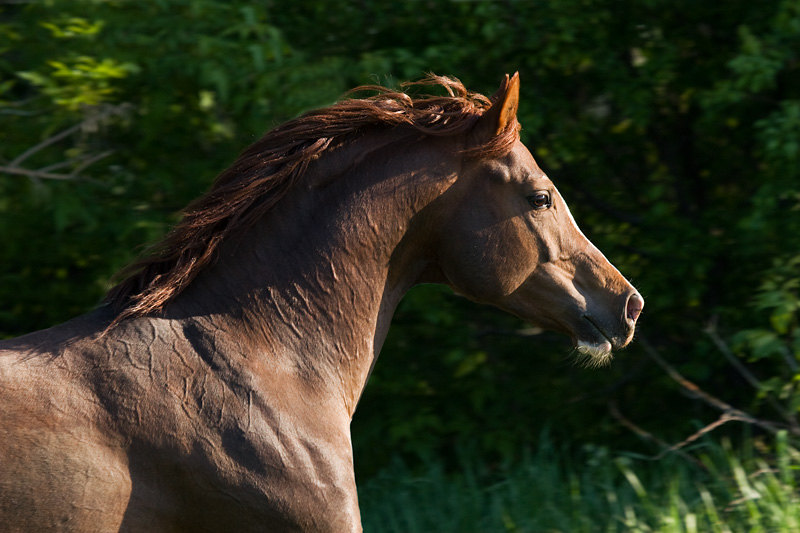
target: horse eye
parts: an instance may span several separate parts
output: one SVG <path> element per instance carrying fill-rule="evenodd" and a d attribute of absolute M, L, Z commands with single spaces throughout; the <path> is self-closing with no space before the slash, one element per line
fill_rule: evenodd
<path fill-rule="evenodd" d="M 545 209 L 551 207 L 552 204 L 550 194 L 545 191 L 541 191 L 527 197 L 528 201 L 533 208 L 538 210 L 541 209 Z"/>

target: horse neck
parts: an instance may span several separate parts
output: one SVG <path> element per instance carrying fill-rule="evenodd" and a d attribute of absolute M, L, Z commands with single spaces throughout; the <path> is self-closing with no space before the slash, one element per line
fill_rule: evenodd
<path fill-rule="evenodd" d="M 365 137 L 326 155 L 310 166 L 306 176 L 252 229 L 223 248 L 220 261 L 199 278 L 183 300 L 195 298 L 185 307 L 196 309 L 195 314 L 208 314 L 197 302 L 226 302 L 221 311 L 249 347 L 290 371 L 316 389 L 343 399 L 346 411 L 351 417 L 385 338 L 393 312 L 405 292 L 432 271 L 428 228 L 434 218 L 432 204 L 453 181 L 458 163 L 453 140 L 408 140 L 408 133 L 386 132 L 374 137 Z"/>

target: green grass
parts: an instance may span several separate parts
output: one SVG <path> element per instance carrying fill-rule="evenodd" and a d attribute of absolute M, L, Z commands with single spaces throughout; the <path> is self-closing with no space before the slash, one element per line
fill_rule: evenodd
<path fill-rule="evenodd" d="M 750 449 L 734 451 L 731 447 L 708 442 L 693 450 L 703 467 L 675 455 L 656 461 L 613 455 L 604 449 L 590 448 L 583 451 L 579 460 L 568 460 L 556 450 L 550 440 L 543 438 L 537 449 L 513 464 L 490 468 L 468 453 L 461 454 L 458 474 L 448 473 L 439 463 L 429 463 L 423 476 L 397 462 L 372 479 L 361 483 L 359 492 L 364 527 L 366 532 L 565 532 L 767 532 L 800 531 L 800 496 L 797 489 L 800 454 L 779 436 L 769 455 L 755 453 Z"/>

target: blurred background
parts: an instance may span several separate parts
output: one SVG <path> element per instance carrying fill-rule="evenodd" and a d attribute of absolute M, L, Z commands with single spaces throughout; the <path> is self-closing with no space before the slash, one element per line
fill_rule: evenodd
<path fill-rule="evenodd" d="M 694 0 L 296 1 L 150 0 L 0 0 L 0 337 L 10 337 L 58 323 L 92 308 L 110 286 L 111 276 L 176 221 L 181 208 L 207 188 L 240 151 L 272 127 L 307 110 L 331 104 L 354 86 L 378 83 L 395 87 L 431 72 L 458 77 L 472 90 L 492 95 L 504 74 L 520 71 L 522 138 L 563 194 L 585 233 L 639 289 L 647 302 L 635 343 L 604 369 L 577 366 L 568 338 L 540 331 L 493 309 L 476 306 L 440 287 L 417 287 L 404 300 L 351 427 L 366 530 L 370 531 L 772 531 L 800 529 L 800 505 L 797 492 L 800 329 L 800 0 Z"/>

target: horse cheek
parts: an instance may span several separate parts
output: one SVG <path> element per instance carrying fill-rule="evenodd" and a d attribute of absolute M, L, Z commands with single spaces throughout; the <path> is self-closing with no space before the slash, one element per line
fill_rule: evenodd
<path fill-rule="evenodd" d="M 495 304 L 516 290 L 527 280 L 538 264 L 538 257 L 536 248 L 523 240 L 516 228 L 504 227 L 502 231 L 481 231 L 465 241 L 451 242 L 446 252 L 450 259 L 442 267 L 452 288 L 470 298 L 478 301 Z"/>

